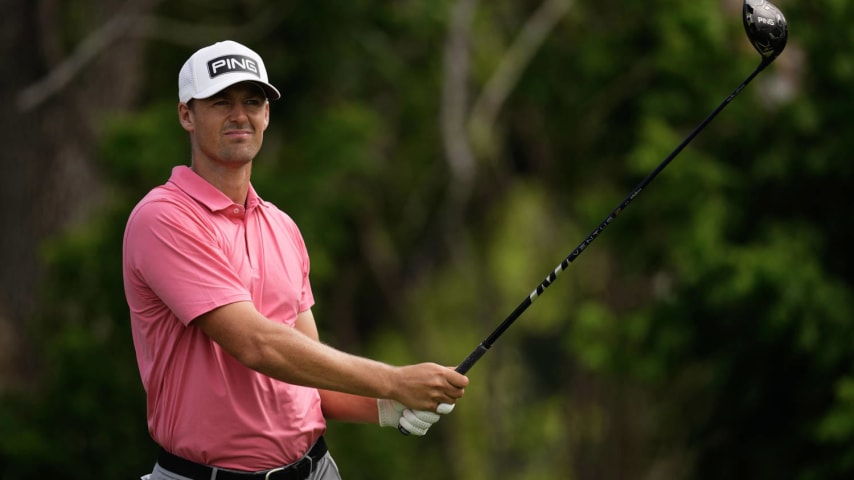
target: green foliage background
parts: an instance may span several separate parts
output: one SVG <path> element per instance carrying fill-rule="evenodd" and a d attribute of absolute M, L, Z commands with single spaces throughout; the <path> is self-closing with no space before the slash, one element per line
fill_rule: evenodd
<path fill-rule="evenodd" d="M 850 119 L 854 64 L 850 55 L 852 4 L 840 0 L 778 1 L 791 26 L 788 50 L 723 112 L 520 320 L 473 370 L 465 399 L 422 440 L 371 426 L 330 424 L 328 438 L 345 478 L 684 479 L 838 479 L 854 476 L 854 299 L 853 216 L 847 205 L 852 183 Z M 474 142 L 477 172 L 467 201 L 452 206 L 457 222 L 446 220 L 451 179 L 440 128 L 444 42 L 454 1 L 415 1 L 282 2 L 277 27 L 245 42 L 261 53 L 284 99 L 272 105 L 272 124 L 252 181 L 259 192 L 296 218 L 310 247 L 317 316 L 325 341 L 341 348 L 393 363 L 430 360 L 455 365 L 489 333 L 760 60 L 741 31 L 740 1 L 574 0 L 518 80 L 489 135 Z M 135 109 L 104 118 L 103 145 L 96 160 L 110 184 L 110 195 L 96 219 L 44 244 L 44 261 L 51 271 L 30 334 L 42 362 L 38 391 L 8 395 L 0 400 L 0 478 L 134 478 L 152 467 L 156 450 L 146 431 L 144 397 L 135 364 L 121 282 L 121 237 L 129 209 L 148 189 L 167 180 L 171 166 L 188 162 L 188 146 L 175 118 L 175 74 L 193 49 L 151 40 L 144 100 Z M 498 0 L 478 3 L 471 31 L 471 96 L 480 93 L 539 1 Z M 264 2 L 223 1 L 203 9 L 191 0 L 164 2 L 160 16 L 226 27 L 263 11 Z"/>

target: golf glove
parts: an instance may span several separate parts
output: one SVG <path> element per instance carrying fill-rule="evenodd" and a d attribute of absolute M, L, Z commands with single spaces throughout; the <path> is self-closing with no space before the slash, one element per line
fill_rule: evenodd
<path fill-rule="evenodd" d="M 407 431 L 410 435 L 417 436 L 422 436 L 426 434 L 428 429 L 441 418 L 438 413 L 409 409 L 399 402 L 388 399 L 377 399 L 380 427 L 401 427 Z M 449 404 L 441 404 L 437 411 L 443 414 L 450 413 L 453 409 L 453 405 Z"/>

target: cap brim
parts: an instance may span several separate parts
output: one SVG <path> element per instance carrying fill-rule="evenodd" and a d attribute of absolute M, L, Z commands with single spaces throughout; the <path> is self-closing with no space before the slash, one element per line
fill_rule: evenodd
<path fill-rule="evenodd" d="M 274 86 L 269 83 L 259 80 L 258 77 L 250 74 L 234 74 L 221 81 L 198 93 L 190 98 L 203 99 L 211 97 L 225 89 L 238 83 L 245 82 L 250 82 L 259 86 L 263 89 L 268 100 L 277 100 L 281 98 L 281 94 Z"/>

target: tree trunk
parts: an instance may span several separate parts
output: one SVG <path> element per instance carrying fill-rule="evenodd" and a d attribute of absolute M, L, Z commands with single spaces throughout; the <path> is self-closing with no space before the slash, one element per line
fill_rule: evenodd
<path fill-rule="evenodd" d="M 4 175 L 0 175 L 0 229 L 0 263 L 4 266 L 0 271 L 0 393 L 34 378 L 36 367 L 27 336 L 27 321 L 33 317 L 44 269 L 39 249 L 45 239 L 85 220 L 104 193 L 93 159 L 99 136 L 99 119 L 104 112 L 124 109 L 133 104 L 139 93 L 143 40 L 139 38 L 117 38 L 106 48 L 88 52 L 80 66 L 58 81 L 54 74 L 86 45 L 85 38 L 68 41 L 75 36 L 71 31 L 97 31 L 117 14 L 142 13 L 155 7 L 155 1 L 129 2 L 117 5 L 110 0 L 92 0 L 72 4 L 53 0 L 4 0 L 0 28 L 5 38 L 0 44 L 5 62 L 0 80 L 0 109 L 0 140 L 5 148 L 0 160 Z M 86 18 L 87 25 L 69 25 L 70 18 Z M 90 15 L 68 15 L 70 8 L 87 11 Z"/>

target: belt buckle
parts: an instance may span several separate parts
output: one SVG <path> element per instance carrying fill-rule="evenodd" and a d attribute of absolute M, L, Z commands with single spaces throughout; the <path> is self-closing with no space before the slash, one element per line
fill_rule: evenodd
<path fill-rule="evenodd" d="M 305 456 L 293 464 L 269 470 L 265 476 L 265 480 L 275 480 L 278 472 L 292 471 L 298 473 L 298 478 L 303 479 L 308 478 L 312 471 L 313 465 L 313 461 L 311 457 Z"/>
<path fill-rule="evenodd" d="M 280 467 L 278 468 L 272 469 L 267 472 L 265 476 L 265 480 L 271 480 L 271 475 L 278 472 L 283 471 L 288 467 Z"/>

